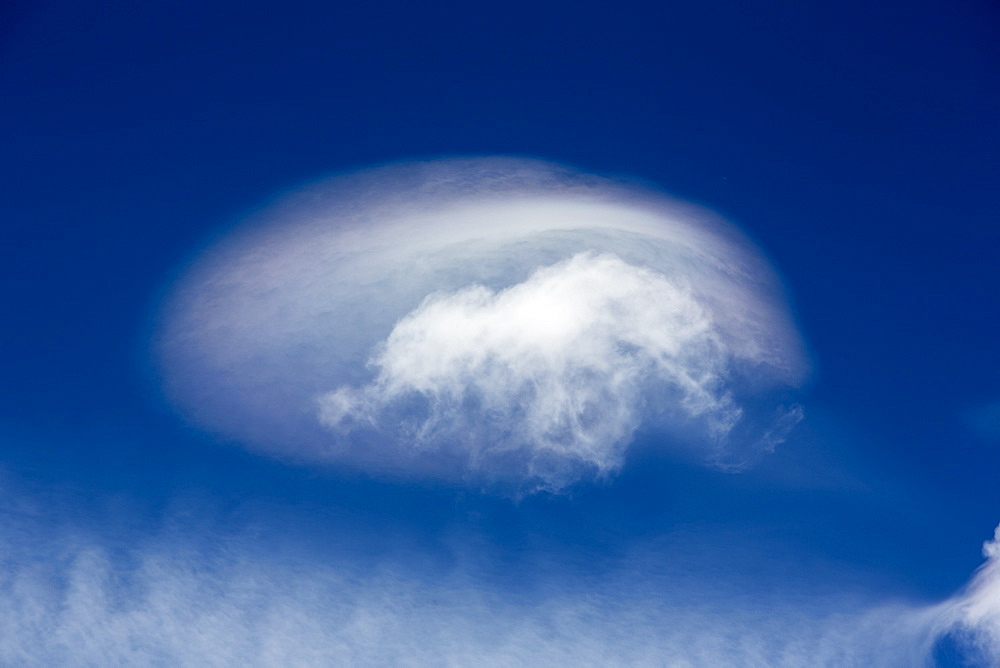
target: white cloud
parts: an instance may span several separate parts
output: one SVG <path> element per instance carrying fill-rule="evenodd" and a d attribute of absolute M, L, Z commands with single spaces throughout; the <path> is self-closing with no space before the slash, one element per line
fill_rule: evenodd
<path fill-rule="evenodd" d="M 706 444 L 706 452 L 723 456 L 731 429 L 741 420 L 743 409 L 730 393 L 728 382 L 733 362 L 754 363 L 729 350 L 712 317 L 684 282 L 625 262 L 612 255 L 581 254 L 532 274 L 526 281 L 498 292 L 477 285 L 451 294 L 435 293 L 397 323 L 368 364 L 377 372 L 373 381 L 360 389 L 342 387 L 321 397 L 321 421 L 336 429 L 375 427 L 392 441 L 420 451 L 451 448 L 475 471 L 539 481 L 539 485 L 556 490 L 590 470 L 604 475 L 621 467 L 625 448 L 640 424 L 656 422 L 673 428 L 673 438 L 686 437 Z"/>
<path fill-rule="evenodd" d="M 509 551 L 494 542 L 495 537 L 456 527 L 431 541 L 397 530 L 345 531 L 357 518 L 305 526 L 270 506 L 248 506 L 229 514 L 202 497 L 174 501 L 161 528 L 135 525 L 135 517 L 102 499 L 100 514 L 51 487 L 40 494 L 25 491 L 21 480 L 0 475 L 5 489 L 0 506 L 0 665 L 146 666 L 509 665 L 720 665 L 906 667 L 931 665 L 935 644 L 948 635 L 956 638 L 974 666 L 1000 663 L 1000 527 L 983 549 L 987 560 L 963 591 L 939 603 L 908 601 L 862 583 L 871 579 L 784 547 L 759 542 L 757 534 L 712 529 L 669 532 L 649 542 L 624 544 L 600 557 L 554 542 Z M 314 535 L 332 533 L 331 540 L 314 541 Z"/>
<path fill-rule="evenodd" d="M 807 363 L 778 282 L 765 260 L 735 229 L 709 215 L 641 189 L 533 161 L 493 158 L 413 164 L 370 171 L 321 183 L 271 209 L 208 249 L 187 271 L 164 306 L 157 344 L 167 396 L 193 421 L 268 454 L 305 462 L 329 462 L 399 474 L 484 478 L 528 475 L 523 485 L 556 488 L 588 472 L 614 471 L 635 428 L 659 428 L 666 442 L 700 443 L 700 457 L 722 466 L 737 466 L 780 441 L 799 413 L 777 398 L 804 379 Z M 408 428 L 385 430 L 391 413 L 409 423 Z M 350 439 L 338 438 L 329 425 L 354 426 Z M 453 436 L 475 427 L 464 451 Z M 487 357 L 459 359 L 458 350 L 490 353 Z M 407 406 L 424 411 L 420 420 L 400 413 Z M 356 427 L 366 419 L 376 424 L 365 436 Z M 702 421 L 699 439 L 691 425 Z M 315 406 L 322 395 L 322 421 Z"/>
<path fill-rule="evenodd" d="M 127 550 L 103 548 L 100 541 L 80 535 L 53 540 L 47 552 L 16 560 L 11 555 L 25 556 L 25 540 L 13 545 L 9 535 L 0 539 L 4 554 L 0 578 L 0 664 L 13 665 L 313 666 L 318 665 L 618 665 L 929 666 L 935 643 L 945 634 L 959 632 L 976 641 L 982 665 L 996 665 L 1000 652 L 997 622 L 996 553 L 965 593 L 943 603 L 930 605 L 880 601 L 874 596 L 793 582 L 763 583 L 723 573 L 693 582 L 660 557 L 651 561 L 633 558 L 615 570 L 588 577 L 563 569 L 529 595 L 515 595 L 475 576 L 476 568 L 460 560 L 449 572 L 429 571 L 400 559 L 355 563 L 338 558 L 282 561 L 232 538 L 212 548 L 190 545 L 176 538 L 130 541 Z"/>
<path fill-rule="evenodd" d="M 983 553 L 987 560 L 975 574 L 965 591 L 955 597 L 946 605 L 945 622 L 943 631 L 957 634 L 959 638 L 975 649 L 983 660 L 992 665 L 1000 664 L 1000 525 L 995 529 L 994 540 L 984 543 Z"/>

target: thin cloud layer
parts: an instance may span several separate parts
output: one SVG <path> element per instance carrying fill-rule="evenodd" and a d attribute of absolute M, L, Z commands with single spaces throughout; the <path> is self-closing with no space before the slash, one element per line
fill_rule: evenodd
<path fill-rule="evenodd" d="M 615 472 L 637 430 L 653 433 L 662 447 L 695 455 L 714 465 L 737 469 L 780 443 L 801 414 L 788 395 L 807 373 L 805 355 L 773 272 L 757 251 L 726 223 L 642 189 L 530 160 L 477 159 L 424 163 L 373 170 L 321 183 L 270 209 L 202 254 L 183 276 L 165 307 L 158 345 L 167 395 L 194 421 L 267 454 L 305 462 L 332 462 L 374 471 L 497 482 L 523 490 L 560 489 L 578 479 Z"/>
<path fill-rule="evenodd" d="M 330 560 L 282 562 L 233 538 L 211 548 L 166 537 L 111 550 L 94 538 L 81 534 L 52 537 L 28 559 L 23 535 L 11 551 L 13 535 L 0 536 L 4 556 L 0 573 L 0 661 L 5 665 L 108 665 L 245 666 L 382 665 L 615 665 L 932 666 L 936 644 L 947 635 L 958 633 L 972 665 L 995 665 L 1000 658 L 995 551 L 967 592 L 942 603 L 926 605 L 786 582 L 776 589 L 757 583 L 703 578 L 697 584 L 656 563 L 633 562 L 596 577 L 548 577 L 543 588 L 529 596 L 513 596 L 497 590 L 461 565 L 446 574 L 427 572 L 405 560 L 363 564 Z"/>

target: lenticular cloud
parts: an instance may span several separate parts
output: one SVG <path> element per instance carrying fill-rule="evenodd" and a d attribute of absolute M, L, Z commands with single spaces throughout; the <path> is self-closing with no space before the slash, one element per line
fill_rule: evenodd
<path fill-rule="evenodd" d="M 582 478 L 614 473 L 639 432 L 649 443 L 726 468 L 739 468 L 778 444 L 800 416 L 788 393 L 806 374 L 805 356 L 773 273 L 759 253 L 730 225 L 646 190 L 535 161 L 493 158 L 429 162 L 382 168 L 321 182 L 273 206 L 203 253 L 188 270 L 166 304 L 158 344 L 168 396 L 196 422 L 266 453 L 294 460 L 331 462 L 377 472 L 439 476 L 508 484 L 522 490 L 559 489 Z"/>

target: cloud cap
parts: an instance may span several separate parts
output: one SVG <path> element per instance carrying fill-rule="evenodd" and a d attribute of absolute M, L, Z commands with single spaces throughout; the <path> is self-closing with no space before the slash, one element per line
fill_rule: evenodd
<path fill-rule="evenodd" d="M 809 370 L 802 342 L 790 317 L 779 281 L 763 257 L 735 228 L 708 214 L 638 187 L 538 161 L 504 158 L 478 158 L 395 165 L 322 181 L 272 207 L 203 252 L 187 270 L 164 305 L 157 346 L 167 396 L 195 422 L 264 453 L 303 462 L 329 462 L 372 471 L 466 479 L 527 489 L 560 489 L 582 478 L 608 475 L 618 469 L 637 430 L 652 430 L 665 447 L 691 452 L 716 465 L 737 469 L 780 442 L 801 413 L 788 396 Z"/>

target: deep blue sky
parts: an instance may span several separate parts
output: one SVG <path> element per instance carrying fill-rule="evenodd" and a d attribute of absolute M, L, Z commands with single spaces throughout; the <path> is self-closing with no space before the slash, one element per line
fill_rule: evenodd
<path fill-rule="evenodd" d="M 8 474 L 50 502 L 33 522 L 93 525 L 127 544 L 129 532 L 150 532 L 178 496 L 205 498 L 221 527 L 242 513 L 273 518 L 308 549 L 329 547 L 315 527 L 366 532 L 376 523 L 429 548 L 455 523 L 488 536 L 501 562 L 541 537 L 578 553 L 612 553 L 622 541 L 693 525 L 770 532 L 815 554 L 881 573 L 917 596 L 945 596 L 981 561 L 979 546 L 1000 519 L 1000 407 L 977 432 L 970 415 L 1000 401 L 1000 224 L 1000 8 L 990 0 L 689 2 L 627 3 L 534 2 L 458 3 L 214 2 L 24 2 L 0 16 L 0 199 L 3 381 L 0 385 L 0 460 Z M 605 174 L 632 176 L 725 215 L 757 241 L 782 274 L 817 370 L 803 400 L 808 418 L 775 459 L 741 478 L 638 456 L 617 482 L 577 491 L 572 499 L 535 498 L 516 504 L 455 489 L 413 487 L 279 464 L 224 446 L 180 422 L 159 399 L 147 352 L 150 323 L 159 299 L 182 263 L 219 232 L 282 192 L 324 175 L 402 159 L 469 154 L 509 154 L 546 158 Z"/>

